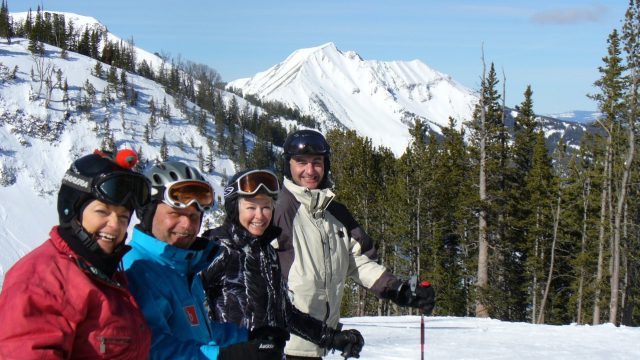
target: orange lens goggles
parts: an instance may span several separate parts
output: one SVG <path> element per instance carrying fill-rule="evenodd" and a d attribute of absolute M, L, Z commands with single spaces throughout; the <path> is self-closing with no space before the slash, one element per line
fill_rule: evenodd
<path fill-rule="evenodd" d="M 180 181 L 169 184 L 166 187 L 164 199 L 171 206 L 178 208 L 186 208 L 191 205 L 196 204 L 200 211 L 208 210 L 214 205 L 214 192 L 209 183 L 202 181 L 192 180 L 190 181 Z"/>
<path fill-rule="evenodd" d="M 254 170 L 243 175 L 237 180 L 238 193 L 242 195 L 254 195 L 262 187 L 270 194 L 274 195 L 279 193 L 280 188 L 278 180 L 275 174 L 269 171 L 263 170 Z"/>

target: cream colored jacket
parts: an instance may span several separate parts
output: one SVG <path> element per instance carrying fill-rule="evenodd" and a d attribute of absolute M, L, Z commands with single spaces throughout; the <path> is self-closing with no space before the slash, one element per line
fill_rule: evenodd
<path fill-rule="evenodd" d="M 335 195 L 330 189 L 312 190 L 298 186 L 285 177 L 284 186 L 279 196 L 274 215 L 274 224 L 282 228 L 282 234 L 271 243 L 278 252 L 283 275 L 288 282 L 289 293 L 293 303 L 299 310 L 327 323 L 331 328 L 336 328 L 340 319 L 340 307 L 347 277 L 351 277 L 355 282 L 382 297 L 387 290 L 397 288 L 399 281 L 383 266 L 377 263 L 377 255 L 373 242 L 343 205 L 334 201 Z M 325 355 L 326 351 L 314 344 L 292 334 L 284 352 L 289 355 L 311 357 L 320 357 Z"/>

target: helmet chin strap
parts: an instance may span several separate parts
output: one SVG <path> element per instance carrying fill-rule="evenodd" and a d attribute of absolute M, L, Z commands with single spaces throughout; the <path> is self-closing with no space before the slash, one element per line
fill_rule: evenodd
<path fill-rule="evenodd" d="M 95 240 L 93 239 L 92 234 L 88 233 L 82 226 L 78 220 L 72 220 L 71 225 L 72 232 L 74 236 L 76 236 L 85 247 L 92 252 L 104 255 L 110 255 L 105 253 Z M 117 253 L 119 249 L 124 246 L 125 241 L 123 241 L 115 247 L 113 253 Z M 126 240 L 128 234 L 126 232 L 124 238 Z"/>
<path fill-rule="evenodd" d="M 70 224 L 73 234 L 79 239 L 83 246 L 84 246 L 88 249 L 93 252 L 99 251 L 102 252 L 102 250 L 97 243 L 97 242 L 92 239 L 92 235 L 85 230 L 77 219 L 73 219 Z"/>

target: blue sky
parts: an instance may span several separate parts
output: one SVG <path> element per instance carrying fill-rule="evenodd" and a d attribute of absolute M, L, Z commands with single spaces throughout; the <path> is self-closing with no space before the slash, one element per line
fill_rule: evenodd
<path fill-rule="evenodd" d="M 217 70 L 225 81 L 251 76 L 282 61 L 294 50 L 334 42 L 341 51 L 354 50 L 367 60 L 420 60 L 436 70 L 447 74 L 469 88 L 477 90 L 482 70 L 482 48 L 487 64 L 493 61 L 501 79 L 503 71 L 506 78 L 506 102 L 508 106 L 520 104 L 526 85 L 531 85 L 534 92 L 534 108 L 537 113 L 548 114 L 571 110 L 596 110 L 596 105 L 585 96 L 596 91 L 591 84 L 600 76 L 597 70 L 606 51 L 606 37 L 615 28 L 621 27 L 628 1 L 550 0 L 529 1 L 475 0 L 438 1 L 432 0 L 326 0 L 320 1 L 286 0 L 275 1 L 139 0 L 122 1 L 48 0 L 8 0 L 10 12 L 35 10 L 39 3 L 46 10 L 71 12 L 94 17 L 107 26 L 110 31 L 121 38 L 133 38 L 136 45 L 149 51 L 162 53 L 208 65 Z"/>

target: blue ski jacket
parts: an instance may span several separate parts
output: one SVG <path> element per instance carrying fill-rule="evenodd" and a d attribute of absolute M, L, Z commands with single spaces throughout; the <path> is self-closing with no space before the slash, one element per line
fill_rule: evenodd
<path fill-rule="evenodd" d="M 150 359 L 218 359 L 219 348 L 248 340 L 248 332 L 232 324 L 225 324 L 211 321 L 208 316 L 205 301 L 205 295 L 200 276 L 194 276 L 200 271 L 205 269 L 217 251 L 217 243 L 200 238 L 191 249 L 182 249 L 165 243 L 135 227 L 130 245 L 133 249 L 122 259 L 129 282 L 130 290 L 139 304 L 146 320 L 152 331 L 152 339 Z"/>

